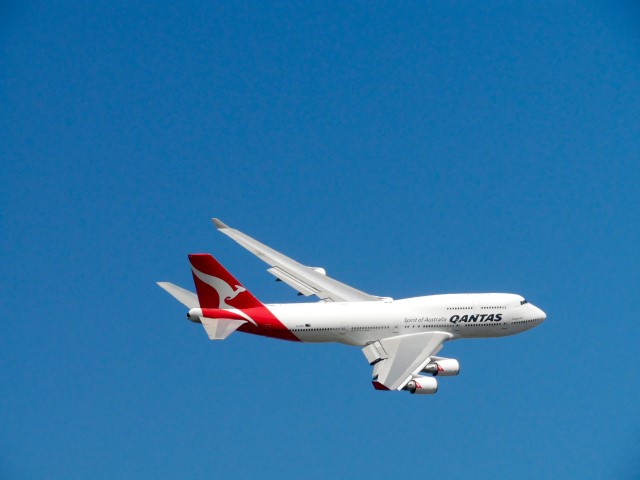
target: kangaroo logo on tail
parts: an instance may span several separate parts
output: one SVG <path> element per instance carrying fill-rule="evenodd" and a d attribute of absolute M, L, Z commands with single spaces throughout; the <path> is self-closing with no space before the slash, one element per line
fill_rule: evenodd
<path fill-rule="evenodd" d="M 216 260 L 210 254 L 190 254 L 189 257 L 199 302 L 201 308 L 232 310 L 239 315 L 257 327 L 257 322 L 249 316 L 248 312 L 265 310 L 264 305 L 257 299 L 230 273 Z"/>
<path fill-rule="evenodd" d="M 234 288 L 229 284 L 220 278 L 201 272 L 192 266 L 192 270 L 195 276 L 203 282 L 213 288 L 218 297 L 218 305 L 210 305 L 209 308 L 228 309 L 234 309 L 237 308 L 225 302 L 232 300 L 241 293 L 245 292 L 247 290 L 239 284 Z"/>

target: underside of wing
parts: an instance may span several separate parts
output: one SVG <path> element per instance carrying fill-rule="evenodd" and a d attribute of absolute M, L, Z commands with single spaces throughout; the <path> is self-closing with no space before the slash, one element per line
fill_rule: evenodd
<path fill-rule="evenodd" d="M 443 332 L 425 332 L 386 338 L 363 347 L 363 352 L 369 363 L 374 366 L 373 377 L 375 387 L 392 390 L 400 390 L 427 365 L 431 356 L 435 355 L 441 348 L 443 342 L 451 338 L 451 334 Z"/>
<path fill-rule="evenodd" d="M 356 289 L 327 276 L 323 268 L 305 266 L 282 254 L 241 232 L 228 226 L 214 217 L 213 223 L 220 232 L 225 234 L 266 263 L 271 266 L 267 271 L 283 282 L 290 286 L 305 296 L 315 295 L 323 301 L 344 302 L 367 301 L 376 301 L 385 300 L 385 298 L 371 295 Z"/>

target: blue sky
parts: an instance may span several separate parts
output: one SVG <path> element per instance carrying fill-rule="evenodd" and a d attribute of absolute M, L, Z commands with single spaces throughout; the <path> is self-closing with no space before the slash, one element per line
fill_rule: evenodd
<path fill-rule="evenodd" d="M 640 432 L 637 305 L 639 279 L 640 11 L 632 2 L 325 2 L 212 4 L 208 2 L 57 2 L 7 3 L 0 28 L 0 222 L 3 328 L 0 338 L 0 477 L 4 479 L 219 478 L 380 478 L 423 476 L 430 478 L 636 478 L 640 473 Z M 260 299 L 267 302 L 301 301 L 285 285 L 275 283 L 261 262 L 214 230 L 209 220 L 213 215 L 305 263 L 325 267 L 330 275 L 368 292 L 397 298 L 435 293 L 491 291 L 520 293 L 547 312 L 548 320 L 538 329 L 510 338 L 454 342 L 442 352 L 461 361 L 461 376 L 442 380 L 436 396 L 381 393 L 370 388 L 370 369 L 359 349 L 337 345 L 302 345 L 236 334 L 224 342 L 210 343 L 200 327 L 186 322 L 184 308 L 154 284 L 163 279 L 192 288 L 186 253 L 211 252 Z"/>

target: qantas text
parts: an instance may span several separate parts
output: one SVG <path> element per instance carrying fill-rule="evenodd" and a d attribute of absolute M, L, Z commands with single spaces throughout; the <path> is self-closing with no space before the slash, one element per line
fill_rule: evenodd
<path fill-rule="evenodd" d="M 459 322 L 492 322 L 490 321 L 498 322 L 502 320 L 502 314 L 481 314 L 477 315 L 462 315 L 464 316 L 455 315 L 451 316 L 449 320 L 451 323 L 455 324 Z"/>

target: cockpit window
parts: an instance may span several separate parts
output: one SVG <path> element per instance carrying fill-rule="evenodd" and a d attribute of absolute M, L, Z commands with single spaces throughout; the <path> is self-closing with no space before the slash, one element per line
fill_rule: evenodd
<path fill-rule="evenodd" d="M 522 305 L 526 304 L 529 302 L 526 300 L 527 299 L 523 300 L 519 303 Z"/>

